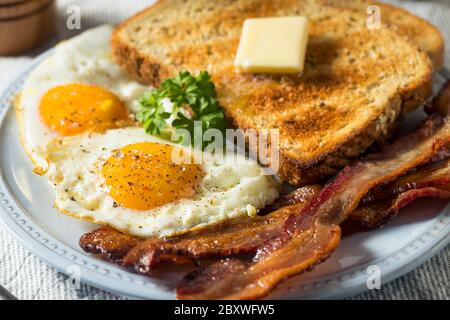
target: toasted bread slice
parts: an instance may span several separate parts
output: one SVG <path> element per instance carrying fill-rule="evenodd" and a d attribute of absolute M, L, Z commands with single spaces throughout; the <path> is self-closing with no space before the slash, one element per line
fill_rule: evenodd
<path fill-rule="evenodd" d="M 224 0 L 211 2 L 207 0 L 163 0 L 126 21 L 115 30 L 112 40 L 114 58 L 124 68 L 142 82 L 157 86 L 164 78 L 173 76 L 181 70 L 188 70 L 195 73 L 204 69 L 211 73 L 217 88 L 220 102 L 229 117 L 237 127 L 245 129 L 280 129 L 280 176 L 296 186 L 318 181 L 334 174 L 351 160 L 357 157 L 375 142 L 386 138 L 403 110 L 412 110 L 426 100 L 431 93 L 432 66 L 429 57 L 407 39 L 384 27 L 378 30 L 369 30 L 366 26 L 366 15 L 350 10 L 321 5 L 316 1 L 286 0 Z M 273 16 L 304 15 L 310 18 L 310 36 L 304 73 L 298 76 L 283 76 L 244 74 L 237 72 L 232 65 L 239 41 L 243 21 L 250 17 Z"/>
<path fill-rule="evenodd" d="M 434 69 L 436 71 L 442 68 L 444 60 L 444 41 L 442 35 L 436 27 L 427 21 L 411 13 L 404 9 L 378 1 L 362 0 L 322 0 L 324 3 L 343 8 L 348 8 L 356 10 L 367 14 L 367 10 L 370 5 L 376 5 L 380 7 L 381 11 L 381 22 L 386 24 L 395 30 L 400 34 L 408 37 L 412 40 L 424 51 L 429 55 L 433 63 Z"/>

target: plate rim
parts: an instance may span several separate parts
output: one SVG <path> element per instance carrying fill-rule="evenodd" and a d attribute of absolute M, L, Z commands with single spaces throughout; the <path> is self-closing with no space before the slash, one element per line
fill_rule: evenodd
<path fill-rule="evenodd" d="M 10 188 L 4 174 L 4 168 L 0 167 L 0 220 L 12 236 L 28 250 L 46 263 L 62 273 L 68 275 L 68 267 L 76 265 L 79 269 L 81 282 L 103 290 L 127 297 L 141 299 L 170 299 L 175 296 L 164 290 L 150 278 L 136 274 L 103 261 L 97 257 L 76 251 L 58 240 L 32 221 Z M 338 272 L 325 276 L 318 280 L 311 279 L 307 280 L 293 293 L 280 299 L 336 299 L 348 297 L 358 294 L 367 290 L 366 283 L 367 274 L 365 272 L 368 266 L 375 264 L 383 264 L 382 271 L 381 285 L 391 281 L 411 271 L 429 259 L 450 243 L 450 201 L 447 206 L 435 217 L 440 219 L 407 245 L 384 257 Z M 33 59 L 31 64 L 7 86 L 5 90 L 0 93 L 0 128 L 4 125 L 7 114 L 11 111 L 13 98 L 19 91 L 26 76 L 44 59 L 54 51 L 53 47 Z"/>

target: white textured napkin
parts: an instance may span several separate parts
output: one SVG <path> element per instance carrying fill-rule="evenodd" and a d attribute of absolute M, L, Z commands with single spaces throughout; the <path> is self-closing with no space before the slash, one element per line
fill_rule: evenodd
<path fill-rule="evenodd" d="M 56 271 L 30 253 L 15 241 L 0 223 L 0 284 L 20 299 L 122 299 L 122 297 L 82 284 L 80 288 L 76 288 L 64 275 Z M 356 299 L 450 299 L 450 249 L 448 246 L 444 251 L 414 271 L 398 279 L 383 286 L 381 290 L 373 290 L 353 298 Z M 63 39 L 74 35 L 80 31 L 67 29 L 66 24 L 67 17 L 72 5 L 78 6 L 81 11 L 81 29 L 87 29 L 100 24 L 109 23 L 116 23 L 142 9 L 152 2 L 148 0 L 99 0 L 95 1 L 83 0 L 58 0 L 59 17 L 59 38 Z M 450 1 L 406 1 L 396 0 L 391 2 L 404 7 L 420 16 L 429 20 L 439 27 L 446 39 L 446 67 L 450 69 Z M 0 58 L 0 93 L 22 71 L 26 68 L 35 54 L 46 49 L 45 47 L 36 50 L 27 56 L 8 58 Z"/>

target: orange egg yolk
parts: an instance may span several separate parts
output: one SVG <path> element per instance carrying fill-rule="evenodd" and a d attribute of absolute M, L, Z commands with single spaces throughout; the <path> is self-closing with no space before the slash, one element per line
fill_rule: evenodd
<path fill-rule="evenodd" d="M 79 134 L 88 131 L 103 131 L 107 129 L 119 127 L 122 123 L 128 119 L 128 113 L 126 107 L 117 96 L 107 90 L 97 86 L 82 84 L 69 84 L 52 88 L 44 94 L 40 102 L 39 110 L 41 117 L 46 125 L 53 131 L 62 136 L 69 136 Z"/>
<path fill-rule="evenodd" d="M 171 159 L 174 147 L 167 145 L 149 142 L 143 142 L 129 145 L 121 149 L 114 151 L 114 154 L 107 160 L 103 166 L 102 171 L 106 184 L 109 189 L 109 193 L 116 203 L 124 207 L 137 210 L 148 210 L 159 207 L 182 198 L 188 198 L 194 195 L 204 175 L 202 168 L 195 164 L 175 164 Z"/>

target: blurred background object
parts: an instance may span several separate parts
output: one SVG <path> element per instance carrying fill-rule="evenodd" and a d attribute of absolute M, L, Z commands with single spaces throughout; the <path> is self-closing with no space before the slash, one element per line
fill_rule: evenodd
<path fill-rule="evenodd" d="M 0 0 L 0 55 L 15 55 L 32 49 L 50 40 L 56 33 L 56 9 L 55 0 Z"/>

